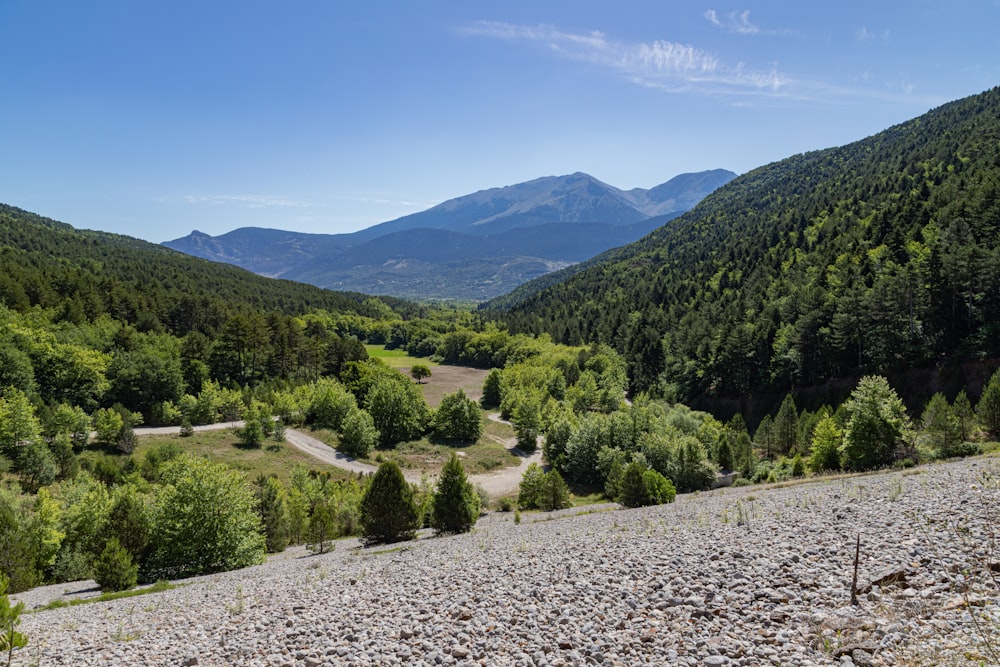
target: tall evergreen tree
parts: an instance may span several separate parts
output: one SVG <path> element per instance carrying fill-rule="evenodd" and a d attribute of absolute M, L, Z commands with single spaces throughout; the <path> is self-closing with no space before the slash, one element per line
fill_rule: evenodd
<path fill-rule="evenodd" d="M 995 436 L 1000 435 L 1000 369 L 993 375 L 984 390 L 976 409 L 976 415 L 981 425 L 991 434 Z"/>
<path fill-rule="evenodd" d="M 479 498 L 472 485 L 468 481 L 463 467 L 456 453 L 452 454 L 442 470 L 433 499 L 431 521 L 431 526 L 439 533 L 459 533 L 468 532 L 477 521 L 479 514 Z"/>
<path fill-rule="evenodd" d="M 773 426 L 773 431 L 778 453 L 782 455 L 793 454 L 798 451 L 798 412 L 792 394 L 787 394 L 780 407 L 774 419 Z"/>
<path fill-rule="evenodd" d="M 368 543 L 388 543 L 412 539 L 419 524 L 419 516 L 414 501 L 412 488 L 406 481 L 398 465 L 391 460 L 381 464 L 371 479 L 361 501 L 360 508 L 360 519 L 364 541 Z"/>

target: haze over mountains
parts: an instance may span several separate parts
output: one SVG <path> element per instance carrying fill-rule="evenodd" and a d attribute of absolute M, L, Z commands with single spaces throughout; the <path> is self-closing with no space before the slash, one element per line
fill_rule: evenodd
<path fill-rule="evenodd" d="M 526 281 L 592 257 L 608 249 L 633 242 L 694 207 L 701 199 L 737 176 L 730 171 L 721 169 L 680 175 L 651 189 L 620 190 L 583 173 L 537 179 L 514 185 L 482 191 L 444 202 L 430 209 L 349 234 L 310 234 L 258 228 L 240 228 L 215 238 L 197 231 L 163 245 L 195 256 L 237 265 L 259 274 L 294 280 L 332 289 L 415 298 L 483 300 L 504 294 Z"/>

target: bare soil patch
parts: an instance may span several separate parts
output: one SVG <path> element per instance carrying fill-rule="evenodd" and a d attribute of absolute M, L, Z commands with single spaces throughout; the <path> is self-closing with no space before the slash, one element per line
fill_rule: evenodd
<path fill-rule="evenodd" d="M 439 365 L 431 368 L 432 375 L 419 385 L 428 404 L 432 407 L 437 407 L 444 395 L 462 389 L 468 397 L 477 401 L 481 398 L 483 386 L 488 370 L 479 369 L 459 366 Z M 409 369 L 399 369 L 406 374 Z"/>

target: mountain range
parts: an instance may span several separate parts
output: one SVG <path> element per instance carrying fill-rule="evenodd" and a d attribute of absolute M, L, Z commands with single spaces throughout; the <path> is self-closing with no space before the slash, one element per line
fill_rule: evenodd
<path fill-rule="evenodd" d="M 163 245 L 187 254 L 237 265 L 262 275 L 304 282 L 326 288 L 402 297 L 482 301 L 506 293 L 529 280 L 588 259 L 611 248 L 633 242 L 697 205 L 705 196 L 737 176 L 729 171 L 720 169 L 680 175 L 651 189 L 620 190 L 584 173 L 540 178 L 520 184 L 485 190 L 447 201 L 429 209 L 348 234 L 310 234 L 258 228 L 242 228 L 214 237 L 197 231 Z"/>

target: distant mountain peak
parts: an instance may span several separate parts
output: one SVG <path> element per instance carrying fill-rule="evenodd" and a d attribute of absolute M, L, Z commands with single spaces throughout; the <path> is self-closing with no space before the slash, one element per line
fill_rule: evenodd
<path fill-rule="evenodd" d="M 233 263 L 255 272 L 330 287 L 410 297 L 432 296 L 483 299 L 505 293 L 526 280 L 635 240 L 687 210 L 720 185 L 736 176 L 732 172 L 720 170 L 698 174 L 684 174 L 652 189 L 621 190 L 583 172 L 537 178 L 521 183 L 483 190 L 443 202 L 431 208 L 350 234 L 333 235 L 311 234 L 245 227 L 214 237 L 195 231 L 186 237 L 165 243 L 168 247 L 213 260 Z M 392 278 L 379 273 L 376 268 L 395 267 Z M 497 267 L 498 275 L 484 275 L 484 267 Z M 436 266 L 441 276 L 427 278 Z"/>

